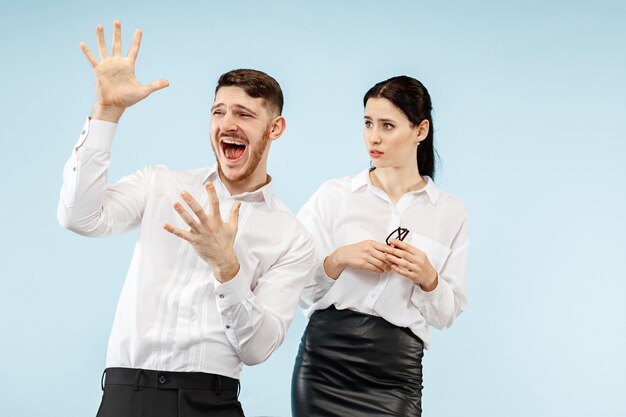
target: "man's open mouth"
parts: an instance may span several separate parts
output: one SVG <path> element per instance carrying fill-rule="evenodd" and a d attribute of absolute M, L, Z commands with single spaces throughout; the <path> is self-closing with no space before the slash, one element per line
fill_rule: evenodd
<path fill-rule="evenodd" d="M 246 149 L 246 144 L 236 139 L 228 138 L 224 138 L 220 140 L 220 145 L 222 149 L 224 156 L 229 160 L 236 160 L 240 158 L 244 153 Z"/>

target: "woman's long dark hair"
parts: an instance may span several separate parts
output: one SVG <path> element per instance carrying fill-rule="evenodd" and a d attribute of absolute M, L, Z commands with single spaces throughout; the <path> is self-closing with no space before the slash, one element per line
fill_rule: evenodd
<path fill-rule="evenodd" d="M 435 171 L 435 151 L 433 141 L 432 105 L 430 96 L 425 86 L 419 81 L 411 77 L 405 76 L 397 76 L 375 84 L 365 95 L 363 101 L 364 108 L 369 98 L 384 98 L 388 100 L 404 113 L 412 124 L 416 126 L 424 120 L 429 120 L 429 131 L 427 137 L 421 141 L 418 147 L 416 156 L 418 168 L 420 175 L 426 175 L 434 179 Z"/>

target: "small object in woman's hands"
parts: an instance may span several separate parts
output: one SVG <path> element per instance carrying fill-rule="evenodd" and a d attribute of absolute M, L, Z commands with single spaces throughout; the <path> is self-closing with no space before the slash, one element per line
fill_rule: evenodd
<path fill-rule="evenodd" d="M 389 234 L 385 240 L 386 244 L 390 246 L 394 246 L 388 242 L 392 239 L 398 239 L 396 240 L 404 241 L 409 232 L 410 231 L 406 228 L 398 227 L 398 228 L 394 230 Z"/>

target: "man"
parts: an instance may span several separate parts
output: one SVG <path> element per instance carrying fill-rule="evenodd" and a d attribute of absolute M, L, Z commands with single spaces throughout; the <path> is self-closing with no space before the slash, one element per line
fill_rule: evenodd
<path fill-rule="evenodd" d="M 286 127 L 282 112 L 283 98 L 279 84 L 265 73 L 253 70 L 233 70 L 219 77 L 211 114 L 211 141 L 217 162 L 217 167 L 179 172 L 160 165 L 146 168 L 111 185 L 107 184 L 111 145 L 118 122 L 126 108 L 169 84 L 164 79 L 142 86 L 133 75 L 142 32 L 136 31 L 127 57 L 121 55 L 121 24 L 115 21 L 112 53 L 109 57 L 102 27 L 96 28 L 100 62 L 95 58 L 83 42 L 81 48 L 96 72 L 97 101 L 64 170 L 64 180 L 58 210 L 58 221 L 69 230 L 88 236 L 114 235 L 139 227 L 139 237 L 117 308 L 108 346 L 105 390 L 98 417 L 153 416 L 243 416 L 238 397 L 238 379 L 242 363 L 253 365 L 264 361 L 282 342 L 313 262 L 313 242 L 291 213 L 273 195 L 266 167 L 270 143 L 280 137 Z"/>

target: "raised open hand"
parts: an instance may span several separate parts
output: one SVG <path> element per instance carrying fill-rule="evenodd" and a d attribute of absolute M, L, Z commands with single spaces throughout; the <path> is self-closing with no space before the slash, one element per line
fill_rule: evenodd
<path fill-rule="evenodd" d="M 146 85 L 143 85 L 136 80 L 134 73 L 136 60 L 139 50 L 142 35 L 141 30 L 137 29 L 126 57 L 122 56 L 121 24 L 117 19 L 114 23 L 114 32 L 112 48 L 112 55 L 109 55 L 104 37 L 104 31 L 102 25 L 98 25 L 96 29 L 98 49 L 100 54 L 100 62 L 95 58 L 85 43 L 81 42 L 80 47 L 92 66 L 96 77 L 97 101 L 93 112 L 103 116 L 99 118 L 97 114 L 92 115 L 97 118 L 117 122 L 124 110 L 148 96 L 153 92 L 168 86 L 168 80 L 159 80 Z"/>

